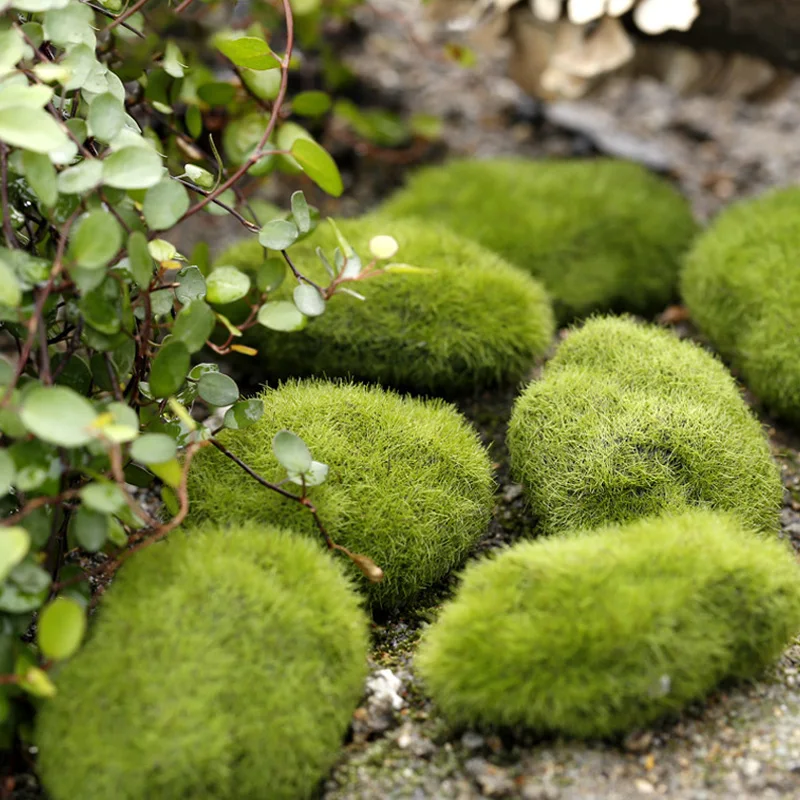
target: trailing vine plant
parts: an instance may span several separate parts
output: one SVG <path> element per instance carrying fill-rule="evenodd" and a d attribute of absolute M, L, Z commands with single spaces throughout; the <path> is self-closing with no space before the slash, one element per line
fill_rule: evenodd
<path fill-rule="evenodd" d="M 88 611 L 118 567 L 134 552 L 164 538 L 182 522 L 188 510 L 186 479 L 193 455 L 202 447 L 215 446 L 263 486 L 307 507 L 328 547 L 345 552 L 371 580 L 380 580 L 383 572 L 365 555 L 350 553 L 335 543 L 313 505 L 311 491 L 326 478 L 328 467 L 315 461 L 304 442 L 289 431 L 276 431 L 272 449 L 287 473 L 281 484 L 267 482 L 219 442 L 210 426 L 197 420 L 227 406 L 220 427 L 240 429 L 256 422 L 264 411 L 260 400 L 241 398 L 238 384 L 211 360 L 198 364 L 200 353 L 256 355 L 241 339 L 245 330 L 258 324 L 291 334 L 324 312 L 331 295 L 343 293 L 363 301 L 352 285 L 390 269 L 414 269 L 389 263 L 398 246 L 390 236 L 376 236 L 364 262 L 340 233 L 333 254 L 318 253 L 331 277 L 326 286 L 310 281 L 291 257 L 291 247 L 315 229 L 319 216 L 300 190 L 291 195 L 289 214 L 261 220 L 247 196 L 275 168 L 301 174 L 333 197 L 343 193 L 342 179 L 333 159 L 305 128 L 287 118 L 289 76 L 296 63 L 294 10 L 319 16 L 321 3 L 280 1 L 263 20 L 235 30 L 226 27 L 226 3 L 99 0 L 0 0 L 0 344 L 0 435 L 0 750 L 26 739 L 33 706 L 57 691 L 48 672 L 80 647 Z M 212 268 L 203 242 L 185 255 L 170 240 L 170 231 L 198 214 L 231 215 L 265 247 L 264 261 L 253 274 L 225 265 Z M 295 281 L 293 302 L 270 299 L 283 280 Z M 235 303 L 247 305 L 244 319 L 235 324 L 225 313 Z M 181 48 L 195 39 L 201 22 L 207 47 Z M 220 141 L 232 127 L 235 134 L 223 149 Z M 299 106 L 314 105 L 307 92 Z"/>

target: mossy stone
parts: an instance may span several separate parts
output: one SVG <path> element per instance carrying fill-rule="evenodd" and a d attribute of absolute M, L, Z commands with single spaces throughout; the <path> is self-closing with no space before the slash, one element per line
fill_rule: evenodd
<path fill-rule="evenodd" d="M 214 800 L 293 800 L 310 797 L 336 758 L 344 735 L 363 688 L 368 641 L 366 615 L 339 565 L 306 538 L 269 525 L 250 523 L 236 528 L 177 531 L 167 540 L 134 555 L 107 592 L 87 645 L 57 671 L 57 696 L 43 704 L 38 718 L 39 773 L 52 800 L 174 800 L 179 797 Z"/>
<path fill-rule="evenodd" d="M 366 266 L 370 258 L 368 244 L 373 235 L 392 234 L 401 246 L 395 260 L 429 270 L 422 274 L 389 273 L 345 285 L 363 295 L 365 301 L 340 293 L 329 300 L 324 315 L 312 319 L 304 330 L 286 334 L 258 326 L 247 333 L 247 343 L 258 347 L 265 377 L 277 378 L 310 376 L 349 377 L 405 389 L 450 394 L 474 388 L 519 381 L 549 346 L 555 328 L 550 301 L 540 284 L 493 253 L 443 227 L 415 220 L 397 220 L 376 215 L 337 222 L 344 235 L 349 239 Z M 331 281 L 314 248 L 321 247 L 331 262 L 337 242 L 332 227 L 324 221 L 311 236 L 291 248 L 290 255 L 301 273 L 325 286 Z M 254 238 L 231 246 L 216 261 L 254 271 L 265 260 L 264 251 Z M 270 299 L 287 300 L 297 283 L 290 274 Z"/>
<path fill-rule="evenodd" d="M 276 483 L 286 477 L 271 449 L 274 434 L 287 428 L 304 439 L 314 459 L 330 466 L 326 483 L 310 489 L 310 497 L 333 540 L 351 551 L 372 558 L 386 573 L 382 583 L 368 583 L 352 564 L 349 569 L 365 591 L 372 607 L 393 608 L 407 603 L 459 565 L 489 525 L 494 485 L 489 457 L 473 429 L 455 409 L 441 401 L 407 398 L 380 388 L 315 380 L 290 382 L 264 393 L 264 414 L 257 424 L 239 431 L 225 431 L 218 436 L 222 443 L 263 477 Z M 309 536 L 322 547 L 323 541 L 307 509 L 261 486 L 218 451 L 208 447 L 195 456 L 189 473 L 190 523 L 209 520 L 221 524 L 273 520 Z M 288 483 L 287 487 L 299 493 L 300 488 Z"/>
<path fill-rule="evenodd" d="M 762 427 L 745 404 L 734 381 L 721 362 L 695 344 L 677 339 L 671 332 L 624 318 L 594 318 L 568 335 L 538 381 L 531 383 L 516 401 L 510 421 L 508 439 L 513 471 L 523 486 L 545 533 L 556 533 L 575 528 L 589 528 L 697 506 L 735 512 L 743 524 L 764 530 L 777 528 L 783 488 Z"/>
<path fill-rule="evenodd" d="M 458 593 L 424 637 L 415 663 L 435 701 L 452 720 L 468 725 L 523 726 L 539 732 L 585 738 L 623 734 L 648 725 L 704 697 L 724 680 L 753 678 L 772 662 L 800 629 L 800 570 L 784 542 L 743 529 L 731 515 L 695 510 L 680 515 L 648 519 L 584 534 L 525 542 L 468 569 Z"/>
<path fill-rule="evenodd" d="M 514 158 L 481 161 L 461 160 L 420 170 L 380 208 L 386 216 L 413 216 L 440 221 L 489 248 L 542 281 L 552 297 L 558 319 L 563 323 L 599 311 L 625 311 L 646 315 L 662 310 L 676 296 L 680 260 L 698 230 L 688 203 L 673 186 L 634 163 L 605 159 L 536 161 Z"/>
<path fill-rule="evenodd" d="M 770 410 L 795 423 L 800 422 L 800 297 L 800 239 L 797 220 L 800 215 L 800 187 L 772 192 L 758 199 L 741 202 L 726 209 L 697 241 L 687 258 L 681 280 L 682 294 L 693 318 L 723 356 L 737 368 L 745 382 Z"/>

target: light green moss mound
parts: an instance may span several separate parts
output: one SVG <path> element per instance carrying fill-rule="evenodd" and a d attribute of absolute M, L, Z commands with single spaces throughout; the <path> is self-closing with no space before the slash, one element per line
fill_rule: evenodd
<path fill-rule="evenodd" d="M 647 725 L 710 693 L 722 680 L 752 678 L 771 662 L 800 628 L 800 571 L 784 543 L 741 529 L 731 516 L 696 510 L 680 516 L 641 520 L 624 527 L 609 527 L 590 534 L 523 543 L 468 570 L 459 593 L 424 638 L 416 663 L 435 700 L 452 719 L 467 724 L 520 725 L 543 732 L 590 738 L 619 734 Z"/>
<path fill-rule="evenodd" d="M 797 232 L 800 213 L 800 188 L 775 191 L 756 200 L 739 203 L 724 211 L 698 241 L 688 256 L 681 280 L 682 293 L 694 319 L 724 357 L 735 365 L 750 388 L 773 411 L 795 422 L 800 421 L 800 239 Z"/>
<path fill-rule="evenodd" d="M 155 545 L 134 556 L 104 598 L 90 641 L 57 675 L 58 694 L 42 706 L 38 722 L 39 772 L 52 800 L 204 800 L 292 800 L 309 797 L 334 761 L 363 687 L 368 639 L 366 620 L 357 597 L 335 562 L 305 538 L 269 525 L 250 524 L 231 530 L 208 528 L 186 534 L 176 531 L 167 543 Z"/>
<path fill-rule="evenodd" d="M 542 281 L 552 296 L 558 318 L 563 322 L 603 309 L 649 314 L 663 309 L 676 294 L 680 260 L 697 230 L 688 203 L 672 186 L 634 163 L 601 159 L 588 161 L 572 160 L 540 162 L 520 159 L 502 159 L 490 161 L 455 161 L 442 166 L 423 169 L 411 177 L 407 187 L 388 200 L 381 210 L 388 216 L 417 216 L 442 222 L 496 252 Z"/>
<path fill-rule="evenodd" d="M 575 528 L 588 528 L 696 506 L 734 511 L 745 525 L 761 529 L 776 528 L 783 487 L 760 425 L 743 401 L 733 379 L 720 362 L 693 343 L 680 341 L 672 333 L 625 318 L 595 318 L 569 335 L 545 370 L 542 380 L 530 384 L 516 402 L 510 422 L 508 440 L 514 474 L 523 485 L 545 532 L 556 533 Z"/>
<path fill-rule="evenodd" d="M 243 430 L 224 432 L 218 438 L 234 453 L 266 479 L 277 482 L 286 476 L 272 452 L 271 441 L 277 430 L 288 429 L 305 439 L 314 459 L 330 466 L 327 481 L 309 492 L 330 535 L 340 545 L 373 559 L 386 573 L 383 582 L 370 585 L 352 564 L 353 578 L 360 581 L 372 606 L 390 608 L 403 605 L 457 567 L 488 527 L 494 486 L 488 454 L 465 419 L 452 407 L 439 400 L 426 401 L 409 398 L 375 387 L 315 381 L 288 383 L 264 394 L 265 412 L 259 423 Z M 189 474 L 190 521 L 210 520 L 220 523 L 273 520 L 307 534 L 322 547 L 322 539 L 307 509 L 261 486 L 216 450 L 207 448 L 196 455 Z"/>
<path fill-rule="evenodd" d="M 249 343 L 258 347 L 268 377 L 323 375 L 330 377 L 352 377 L 391 386 L 440 393 L 519 381 L 550 344 L 555 327 L 550 302 L 541 285 L 491 252 L 441 226 L 372 216 L 337 222 L 366 265 L 369 259 L 368 241 L 376 234 L 391 233 L 401 246 L 395 260 L 432 270 L 429 274 L 387 274 L 348 285 L 366 298 L 365 302 L 347 295 L 333 296 L 324 314 L 312 320 L 304 331 L 289 334 L 272 332 L 260 326 L 251 330 Z M 324 221 L 310 238 L 291 248 L 291 257 L 302 274 L 325 286 L 331 280 L 314 251 L 320 245 L 330 260 L 337 243 L 331 226 Z M 253 269 L 264 260 L 264 251 L 255 240 L 247 240 L 223 253 L 217 262 Z M 290 275 L 272 299 L 289 299 L 297 283 Z"/>

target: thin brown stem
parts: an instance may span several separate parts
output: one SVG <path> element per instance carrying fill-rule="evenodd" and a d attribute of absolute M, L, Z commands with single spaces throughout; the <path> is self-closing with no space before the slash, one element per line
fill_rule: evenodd
<path fill-rule="evenodd" d="M 113 19 L 113 21 L 104 29 L 106 32 L 110 31 L 117 26 L 120 25 L 142 8 L 149 0 L 138 0 L 134 4 L 121 14 Z"/>
<path fill-rule="evenodd" d="M 8 147 L 4 142 L 0 142 L 0 208 L 3 219 L 2 223 L 4 235 L 9 248 L 15 249 L 19 248 L 19 244 L 11 222 L 10 207 L 8 195 Z"/>

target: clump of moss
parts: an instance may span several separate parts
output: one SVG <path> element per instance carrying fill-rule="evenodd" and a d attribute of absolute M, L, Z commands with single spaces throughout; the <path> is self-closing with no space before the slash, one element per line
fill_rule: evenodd
<path fill-rule="evenodd" d="M 693 343 L 678 340 L 672 333 L 625 318 L 595 318 L 568 336 L 546 368 L 542 380 L 530 384 L 516 402 L 510 422 L 508 439 L 513 471 L 523 485 L 545 532 L 556 533 L 575 528 L 588 528 L 696 506 L 734 511 L 745 525 L 761 529 L 776 528 L 783 487 L 760 425 L 743 401 L 734 380 L 720 362 Z"/>
<path fill-rule="evenodd" d="M 724 211 L 698 240 L 687 258 L 681 280 L 682 293 L 694 319 L 724 357 L 733 363 L 754 393 L 773 411 L 795 422 L 800 421 L 800 356 L 797 345 L 800 340 L 800 272 L 796 266 L 800 255 L 800 241 L 797 234 L 797 220 L 800 213 L 800 188 L 772 192 L 758 199 L 739 203 Z"/>
<path fill-rule="evenodd" d="M 270 525 L 249 524 L 226 530 L 213 528 L 173 534 L 169 541 L 140 552 L 122 570 L 105 597 L 89 643 L 56 675 L 57 695 L 42 706 L 38 721 L 39 772 L 53 800 L 174 800 L 178 797 L 220 800 L 296 799 L 309 797 L 334 760 L 364 685 L 368 639 L 366 616 L 340 567 L 308 540 Z"/>
<path fill-rule="evenodd" d="M 541 285 L 484 248 L 442 227 L 415 220 L 396 220 L 372 216 L 338 223 L 366 264 L 369 239 L 384 232 L 394 236 L 401 247 L 395 260 L 430 270 L 423 274 L 386 274 L 348 286 L 366 297 L 365 302 L 344 294 L 333 296 L 324 314 L 312 320 L 305 330 L 286 335 L 260 327 L 250 330 L 249 343 L 258 346 L 268 377 L 307 376 L 352 377 L 396 387 L 443 393 L 518 381 L 549 346 L 555 328 L 550 301 Z M 323 222 L 310 237 L 291 249 L 292 259 L 304 275 L 325 286 L 330 279 L 314 249 L 320 245 L 330 259 L 337 243 L 331 226 Z M 254 239 L 232 246 L 217 261 L 252 270 L 264 261 L 264 251 Z M 296 282 L 290 277 L 271 298 L 289 300 Z"/>
<path fill-rule="evenodd" d="M 353 575 L 367 592 L 371 606 L 389 608 L 403 605 L 458 566 L 488 527 L 494 486 L 489 459 L 474 430 L 455 409 L 439 400 L 427 401 L 405 397 L 376 387 L 312 381 L 290 382 L 263 395 L 265 412 L 259 422 L 240 431 L 225 431 L 218 436 L 225 446 L 270 482 L 286 477 L 271 449 L 272 438 L 280 429 L 290 429 L 308 444 L 314 459 L 330 466 L 327 481 L 309 492 L 329 533 L 336 542 L 354 552 L 371 557 L 385 572 L 384 581 L 370 585 L 351 564 Z M 278 495 L 245 476 L 240 468 L 217 451 L 207 447 L 194 458 L 189 474 L 190 521 L 210 520 L 219 523 L 272 520 L 313 537 L 322 546 L 320 535 L 309 512 L 299 504 Z"/>
<path fill-rule="evenodd" d="M 776 657 L 800 628 L 800 571 L 783 542 L 742 529 L 731 515 L 695 510 L 678 516 L 647 519 L 590 533 L 521 543 L 491 561 L 471 566 L 457 595 L 424 638 L 416 662 L 435 700 L 452 719 L 467 724 L 520 725 L 543 732 L 580 737 L 601 737 L 623 733 L 649 724 L 710 693 L 722 680 L 753 678 Z"/>
<path fill-rule="evenodd" d="M 501 159 L 489 161 L 455 161 L 442 166 L 425 168 L 412 176 L 407 186 L 386 202 L 381 211 L 390 216 L 417 216 L 440 221 L 489 248 L 542 281 L 552 297 L 559 320 L 563 322 L 601 310 L 627 311 L 646 315 L 660 310 L 676 296 L 679 262 L 697 230 L 688 202 L 669 184 L 634 163 L 602 159 L 588 161 L 570 160 L 540 162 L 520 159 Z"/>

